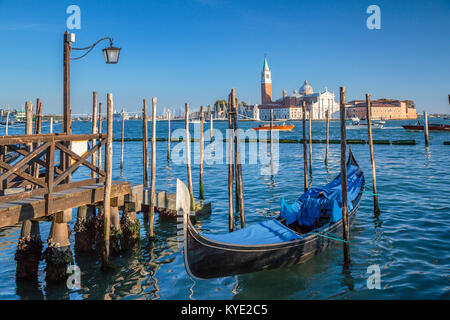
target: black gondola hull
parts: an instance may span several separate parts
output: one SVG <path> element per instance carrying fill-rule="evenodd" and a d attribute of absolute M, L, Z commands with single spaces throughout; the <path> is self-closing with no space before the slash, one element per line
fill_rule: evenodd
<path fill-rule="evenodd" d="M 238 245 L 218 242 L 208 238 L 198 233 L 187 216 L 188 215 L 184 215 L 184 254 L 185 266 L 188 272 L 192 277 L 201 279 L 216 278 L 285 267 L 304 262 L 308 260 L 323 250 L 335 244 L 338 241 L 313 233 L 309 233 L 303 238 L 281 243 L 265 245 Z M 356 199 L 352 200 L 353 206 L 353 210 L 348 214 L 350 224 L 355 216 L 361 202 L 365 183 L 363 173 L 362 175 L 362 183 L 360 191 Z M 329 226 L 325 231 L 337 235 L 342 235 L 343 231 L 343 219 Z M 357 165 L 356 161 L 350 151 L 349 160 Z"/>

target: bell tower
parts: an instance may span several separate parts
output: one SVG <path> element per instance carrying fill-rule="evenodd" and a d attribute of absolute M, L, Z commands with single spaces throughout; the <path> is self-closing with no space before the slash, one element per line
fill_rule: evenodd
<path fill-rule="evenodd" d="M 272 102 L 272 89 L 271 72 L 268 67 L 267 58 L 265 57 L 264 61 L 263 70 L 261 76 L 261 104 L 267 104 Z"/>

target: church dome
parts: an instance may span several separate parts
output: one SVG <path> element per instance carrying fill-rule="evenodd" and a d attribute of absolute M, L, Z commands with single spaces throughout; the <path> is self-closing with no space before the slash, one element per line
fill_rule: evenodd
<path fill-rule="evenodd" d="M 312 87 L 308 84 L 307 80 L 306 79 L 304 83 L 300 88 L 300 94 L 305 95 L 313 94 L 313 92 L 314 92 Z"/>

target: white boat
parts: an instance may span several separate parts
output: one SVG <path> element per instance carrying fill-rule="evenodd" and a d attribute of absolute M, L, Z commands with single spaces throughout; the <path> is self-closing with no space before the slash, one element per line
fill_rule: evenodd
<path fill-rule="evenodd" d="M 113 121 L 122 121 L 122 118 L 124 118 L 124 120 L 129 120 L 130 118 L 127 112 L 126 112 L 123 108 L 121 112 L 114 112 L 113 115 Z"/>
<path fill-rule="evenodd" d="M 350 125 L 346 125 L 346 129 L 366 129 L 368 125 L 367 123 L 361 123 L 360 119 L 358 118 L 351 118 L 352 122 Z M 384 128 L 384 124 L 381 122 L 373 122 L 372 120 L 372 128 L 375 129 L 382 129 Z"/>

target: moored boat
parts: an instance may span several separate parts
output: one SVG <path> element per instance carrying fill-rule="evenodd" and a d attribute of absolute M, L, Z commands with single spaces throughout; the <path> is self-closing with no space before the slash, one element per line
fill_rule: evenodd
<path fill-rule="evenodd" d="M 450 125 L 446 124 L 440 124 L 434 123 L 436 124 L 429 123 L 428 126 L 428 130 L 431 131 L 445 131 L 450 132 Z M 423 131 L 424 129 L 424 125 L 420 124 L 418 121 L 416 125 L 402 125 L 403 128 L 409 131 Z"/>
<path fill-rule="evenodd" d="M 292 131 L 292 129 L 296 126 L 294 125 L 287 125 L 284 123 L 281 125 L 274 125 L 272 126 L 272 130 L 283 131 Z M 263 126 L 259 125 L 258 127 L 254 127 L 253 130 L 258 130 L 256 131 L 263 130 L 270 130 L 270 125 L 268 124 L 264 124 Z"/>
<path fill-rule="evenodd" d="M 337 241 L 343 241 L 340 237 L 343 227 L 342 220 L 341 185 L 340 174 L 333 181 L 321 188 L 312 188 L 305 192 L 293 205 L 287 205 L 283 198 L 281 204 L 281 212 L 279 217 L 255 224 L 231 233 L 217 234 L 202 234 L 195 229 L 189 217 L 189 194 L 187 188 L 181 181 L 177 180 L 177 210 L 183 208 L 183 231 L 184 247 L 183 251 L 186 270 L 192 277 L 202 279 L 215 278 L 278 268 L 304 262 L 331 245 Z M 364 188 L 364 175 L 350 151 L 349 159 L 347 164 L 348 180 L 348 196 L 349 220 L 353 220 L 361 201 Z M 179 189 L 185 190 L 179 193 Z"/>

